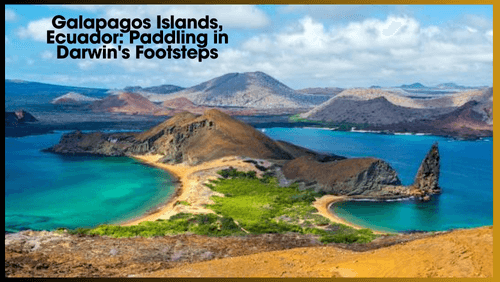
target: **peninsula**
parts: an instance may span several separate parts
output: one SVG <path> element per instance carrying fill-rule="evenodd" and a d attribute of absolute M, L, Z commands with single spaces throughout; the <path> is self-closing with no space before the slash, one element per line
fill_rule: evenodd
<path fill-rule="evenodd" d="M 439 154 L 437 144 L 433 145 L 423 162 L 413 185 L 403 187 L 395 170 L 385 161 L 374 158 L 351 158 L 330 154 L 321 154 L 287 142 L 273 140 L 254 128 L 217 110 L 207 110 L 204 115 L 196 115 L 186 112 L 178 114 L 162 123 L 142 133 L 87 133 L 75 132 L 64 135 L 59 143 L 46 151 L 63 154 L 92 154 L 110 156 L 128 156 L 167 170 L 176 176 L 181 184 L 174 196 L 165 206 L 141 219 L 126 223 L 128 225 L 146 220 L 167 219 L 172 215 L 184 212 L 195 213 L 212 213 L 205 206 L 213 203 L 210 198 L 215 192 L 208 188 L 204 184 L 219 177 L 217 172 L 224 169 L 234 169 L 245 172 L 254 171 L 257 177 L 265 175 L 276 177 L 281 187 L 287 187 L 293 184 L 298 185 L 300 191 L 310 191 L 326 198 L 319 197 L 316 205 L 330 205 L 334 196 L 347 200 L 353 198 L 388 199 L 417 197 L 422 200 L 429 200 L 431 195 L 441 193 L 438 185 L 439 171 Z M 346 223 L 339 219 L 335 220 L 325 208 L 319 208 L 320 213 L 337 222 Z M 177 205 L 184 201 L 187 205 Z"/>

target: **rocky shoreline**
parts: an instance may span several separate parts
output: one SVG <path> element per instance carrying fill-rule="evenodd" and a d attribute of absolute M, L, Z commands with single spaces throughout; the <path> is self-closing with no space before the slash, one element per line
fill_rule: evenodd
<path fill-rule="evenodd" d="M 354 158 L 348 159 L 342 156 L 321 154 L 286 142 L 273 140 L 254 128 L 216 110 L 210 110 L 200 117 L 189 113 L 182 113 L 142 133 L 104 133 L 96 132 L 84 134 L 79 131 L 63 135 L 60 142 L 45 151 L 63 154 L 90 154 L 110 156 L 141 156 L 158 154 L 163 156 L 159 161 L 166 164 L 175 164 L 196 165 L 226 157 L 235 156 L 272 163 L 269 169 L 256 166 L 256 171 L 263 171 L 278 178 L 283 186 L 298 181 L 302 189 L 308 189 L 326 194 L 367 197 L 372 198 L 398 198 L 415 196 L 427 201 L 431 195 L 440 193 L 438 185 L 439 171 L 439 155 L 437 144 L 433 145 L 421 166 L 426 169 L 418 173 L 414 185 L 402 186 L 397 174 L 391 166 L 382 160 L 371 158 Z"/>

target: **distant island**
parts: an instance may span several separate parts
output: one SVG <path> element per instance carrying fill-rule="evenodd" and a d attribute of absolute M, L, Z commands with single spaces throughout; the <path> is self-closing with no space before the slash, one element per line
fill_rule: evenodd
<path fill-rule="evenodd" d="M 450 82 L 427 86 L 421 83 L 405 84 L 395 87 L 383 87 L 375 85 L 365 88 L 317 87 L 294 90 L 267 74 L 258 71 L 243 73 L 230 73 L 187 88 L 169 84 L 148 87 L 128 86 L 121 89 L 96 89 L 53 85 L 6 79 L 7 104 L 17 105 L 22 101 L 30 101 L 38 105 L 43 105 L 42 97 L 47 97 L 46 103 L 72 106 L 64 111 L 88 112 L 87 117 L 91 119 L 91 114 L 112 113 L 140 116 L 171 116 L 186 111 L 196 114 L 203 114 L 206 110 L 215 109 L 236 117 L 246 117 L 241 119 L 252 124 L 264 123 L 257 116 L 270 116 L 268 124 L 289 124 L 286 126 L 299 126 L 307 124 L 341 130 L 360 130 L 384 133 L 410 133 L 429 134 L 468 139 L 492 136 L 492 125 L 493 119 L 492 104 L 493 91 L 491 87 L 478 87 L 464 86 Z M 21 93 L 22 99 L 15 100 L 11 93 Z M 289 115 L 289 121 L 274 117 Z M 54 97 L 55 92 L 64 94 Z M 60 108 L 50 110 L 57 112 Z"/>

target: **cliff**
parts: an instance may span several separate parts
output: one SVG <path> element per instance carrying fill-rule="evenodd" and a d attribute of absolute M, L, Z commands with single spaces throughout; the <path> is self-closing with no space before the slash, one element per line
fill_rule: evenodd
<path fill-rule="evenodd" d="M 99 132 L 87 133 L 83 133 L 80 131 L 76 131 L 71 133 L 65 134 L 61 137 L 60 142 L 52 147 L 44 150 L 46 151 L 61 154 L 82 155 L 89 154 L 93 155 L 114 156 L 124 156 L 127 149 L 132 146 L 135 139 L 136 133 L 109 133 L 107 134 Z"/>
<path fill-rule="evenodd" d="M 304 154 L 321 155 L 304 148 L 300 150 L 292 146 L 274 141 L 261 132 L 251 126 L 232 118 L 228 115 L 218 110 L 207 110 L 204 115 L 198 116 L 186 112 L 179 114 L 159 125 L 137 136 L 136 143 L 129 151 L 137 154 L 154 153 L 164 155 L 163 162 L 196 164 L 228 156 L 239 156 L 253 158 L 277 160 L 289 160 Z"/>
<path fill-rule="evenodd" d="M 438 146 L 435 142 L 422 162 L 416 175 L 414 184 L 407 186 L 402 186 L 396 171 L 385 161 L 374 158 L 359 158 L 345 159 L 333 161 L 320 162 L 309 157 L 302 157 L 286 162 L 282 168 L 284 176 L 289 180 L 301 183 L 302 189 L 308 189 L 327 194 L 349 196 L 353 198 L 366 198 L 385 199 L 407 197 L 413 196 L 425 201 L 430 200 L 430 196 L 434 194 L 439 194 L 441 190 L 438 185 L 439 178 L 440 160 Z"/>
<path fill-rule="evenodd" d="M 285 177 L 294 181 L 303 182 L 304 186 L 319 192 L 323 192 L 327 194 L 355 196 L 391 196 L 390 192 L 383 190 L 386 186 L 391 185 L 397 186 L 401 184 L 396 172 L 390 165 L 381 160 L 373 158 L 355 158 L 329 162 L 319 162 L 309 157 L 301 157 L 288 162 L 283 167 L 283 172 Z"/>
<path fill-rule="evenodd" d="M 64 135 L 59 143 L 47 150 L 52 152 L 66 154 L 94 154 L 114 156 L 121 156 L 129 154 L 160 154 L 164 156 L 162 161 L 166 163 L 186 163 L 192 165 L 228 156 L 239 156 L 251 158 L 277 160 L 289 160 L 302 156 L 311 156 L 320 160 L 335 160 L 343 157 L 332 155 L 321 154 L 286 142 L 273 140 L 251 126 L 232 118 L 228 115 L 218 110 L 207 110 L 204 115 L 198 116 L 188 112 L 180 113 L 160 124 L 140 134 L 130 133 L 120 133 L 106 134 L 97 132 L 85 134 L 78 131 Z"/>
<path fill-rule="evenodd" d="M 174 164 L 179 163 L 195 165 L 229 156 L 237 156 L 255 160 L 266 160 L 274 165 L 264 169 L 278 177 L 286 185 L 294 181 L 300 182 L 303 189 L 311 189 L 332 195 L 346 195 L 354 197 L 391 198 L 414 196 L 426 197 L 436 192 L 439 173 L 439 155 L 435 144 L 421 166 L 414 185 L 408 187 L 402 186 L 397 174 L 389 164 L 381 160 L 373 158 L 354 158 L 350 159 L 332 154 L 321 154 L 287 142 L 273 140 L 251 126 L 237 120 L 218 110 L 207 110 L 204 115 L 199 116 L 186 112 L 177 115 L 142 133 L 120 133 L 106 134 L 98 132 L 86 134 L 76 132 L 64 135 L 58 144 L 48 149 L 48 151 L 65 154 L 93 154 L 113 156 L 152 154 L 163 155 L 161 162 Z"/>
<path fill-rule="evenodd" d="M 441 189 L 438 184 L 439 180 L 440 166 L 440 157 L 437 143 L 434 143 L 424 159 L 421 164 L 417 173 L 413 187 L 422 194 L 419 196 L 424 200 L 428 200 L 432 194 L 437 194 L 441 193 Z"/>

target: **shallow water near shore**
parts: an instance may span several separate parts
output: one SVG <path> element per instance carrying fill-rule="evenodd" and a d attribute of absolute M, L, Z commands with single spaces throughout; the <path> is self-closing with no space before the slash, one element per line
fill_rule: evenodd
<path fill-rule="evenodd" d="M 63 133 L 59 133 L 17 138 L 5 138 L 6 167 L 5 172 L 5 229 L 11 232 L 27 229 L 42 229 L 90 227 L 105 223 L 116 223 L 142 215 L 150 209 L 165 202 L 174 191 L 170 175 L 165 171 L 144 165 L 128 158 L 64 156 L 39 151 L 57 143 Z M 266 128 L 263 132 L 272 138 L 286 141 L 318 151 L 351 157 L 377 157 L 387 161 L 398 173 L 404 185 L 411 184 L 421 162 L 434 142 L 438 141 L 441 158 L 441 170 L 440 185 L 444 192 L 428 202 L 408 201 L 377 202 L 363 201 L 335 203 L 332 208 L 337 215 L 352 223 L 382 231 L 445 230 L 452 228 L 466 228 L 493 224 L 493 143 L 491 138 L 474 141 L 458 141 L 446 138 L 426 135 L 387 135 L 367 133 L 343 132 L 312 128 Z"/>
<path fill-rule="evenodd" d="M 332 204 L 331 208 L 338 216 L 354 224 L 382 231 L 411 231 L 415 230 L 430 231 L 446 230 L 456 228 L 469 228 L 493 224 L 493 139 L 489 138 L 473 141 L 460 141 L 442 137 L 427 135 L 389 135 L 369 133 L 345 132 L 311 128 L 269 128 L 263 132 L 272 138 L 286 141 L 315 150 L 350 157 L 376 157 L 387 161 L 398 173 L 404 185 L 412 184 L 420 164 L 433 143 L 438 141 L 441 161 L 441 167 L 439 184 L 442 188 L 442 195 L 434 196 L 430 202 L 421 202 L 413 200 L 382 202 L 364 201 L 351 201 Z"/>
<path fill-rule="evenodd" d="M 165 202 L 174 191 L 174 186 L 168 173 L 162 170 L 144 165 L 131 159 L 124 157 L 64 156 L 39 151 L 58 143 L 62 133 L 13 138 L 5 138 L 5 154 L 6 159 L 5 176 L 5 231 L 13 232 L 26 229 L 49 230 L 61 227 L 71 228 L 96 226 L 105 223 L 114 223 L 140 216 L 156 206 Z"/>

